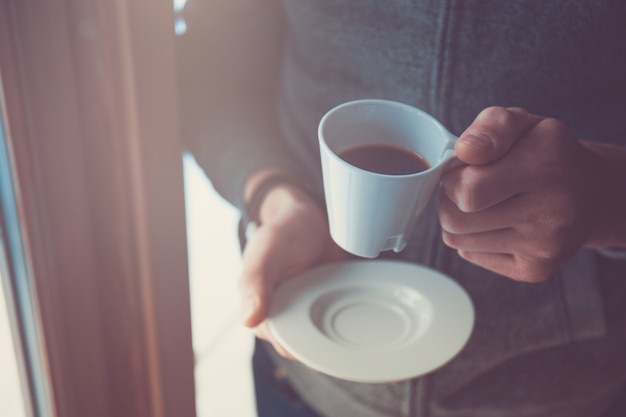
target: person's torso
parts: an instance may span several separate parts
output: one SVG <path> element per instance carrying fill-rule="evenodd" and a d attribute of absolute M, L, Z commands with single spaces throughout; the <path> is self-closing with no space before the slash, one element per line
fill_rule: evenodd
<path fill-rule="evenodd" d="M 278 107 L 285 142 L 312 174 L 321 179 L 317 140 L 317 124 L 324 113 L 339 103 L 360 98 L 384 98 L 412 104 L 436 116 L 452 133 L 459 134 L 483 108 L 494 105 L 523 107 L 531 112 L 560 119 L 570 126 L 580 138 L 626 144 L 626 4 L 618 1 L 506 1 L 317 0 L 308 2 L 284 1 L 287 30 Z M 428 377 L 394 386 L 369 386 L 334 380 L 289 363 L 294 384 L 331 417 L 338 410 L 360 410 L 360 415 L 384 416 L 459 417 L 523 416 L 578 417 L 594 415 L 590 403 L 571 404 L 572 397 L 588 389 L 588 399 L 601 401 L 607 385 L 624 376 L 606 374 L 604 369 L 614 357 L 596 358 L 596 351 L 572 347 L 580 343 L 600 343 L 607 332 L 593 253 L 582 252 L 550 282 L 534 286 L 513 282 L 467 263 L 442 244 L 434 204 L 424 217 L 403 257 L 443 270 L 466 287 L 477 307 L 476 329 L 466 349 L 452 362 Z M 586 358 L 593 363 L 586 368 L 576 367 Z"/>

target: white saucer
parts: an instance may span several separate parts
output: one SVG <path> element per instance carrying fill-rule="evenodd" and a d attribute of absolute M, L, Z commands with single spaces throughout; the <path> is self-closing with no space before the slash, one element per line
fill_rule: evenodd
<path fill-rule="evenodd" d="M 464 289 L 451 279 L 432 269 L 404 262 L 377 260 L 368 260 L 330 264 L 311 269 L 279 286 L 273 296 L 269 317 L 270 328 L 276 340 L 297 359 L 311 368 L 341 379 L 368 383 L 399 381 L 425 374 L 439 368 L 450 360 L 463 348 L 471 333 L 474 322 L 473 304 Z"/>

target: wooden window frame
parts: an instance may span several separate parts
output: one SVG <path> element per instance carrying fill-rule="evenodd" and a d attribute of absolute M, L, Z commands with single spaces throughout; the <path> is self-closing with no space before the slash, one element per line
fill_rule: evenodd
<path fill-rule="evenodd" d="M 5 125 L 12 162 L 21 229 L 41 330 L 46 383 L 50 384 L 50 415 L 67 417 L 131 416 L 136 417 L 195 416 L 195 403 L 183 184 L 182 151 L 179 130 L 172 1 L 168 0 L 53 0 L 44 2 L 11 0 L 0 2 L 0 73 L 3 89 Z"/>

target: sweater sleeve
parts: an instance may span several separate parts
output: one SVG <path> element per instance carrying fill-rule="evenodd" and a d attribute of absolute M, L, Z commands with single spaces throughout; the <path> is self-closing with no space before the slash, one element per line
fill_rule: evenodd
<path fill-rule="evenodd" d="M 177 43 L 182 134 L 187 151 L 191 152 L 218 192 L 237 207 L 242 208 L 241 191 L 247 176 L 257 169 L 270 166 L 278 166 L 297 171 L 297 165 L 281 141 L 276 112 L 276 90 L 280 69 L 284 28 L 283 12 L 279 0 L 217 0 L 205 1 L 191 0 L 185 13 L 188 26 L 187 32 L 179 38 Z"/>

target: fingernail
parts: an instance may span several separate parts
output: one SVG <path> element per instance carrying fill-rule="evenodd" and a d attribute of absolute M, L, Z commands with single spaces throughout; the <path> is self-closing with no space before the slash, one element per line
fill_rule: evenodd
<path fill-rule="evenodd" d="M 249 321 L 257 309 L 259 304 L 258 297 L 254 296 L 250 296 L 245 299 L 242 304 L 242 320 L 245 322 Z"/>
<path fill-rule="evenodd" d="M 489 149 L 493 147 L 493 141 L 487 136 L 482 134 L 476 133 L 470 133 L 461 137 L 459 140 L 473 147 L 480 149 Z"/>

